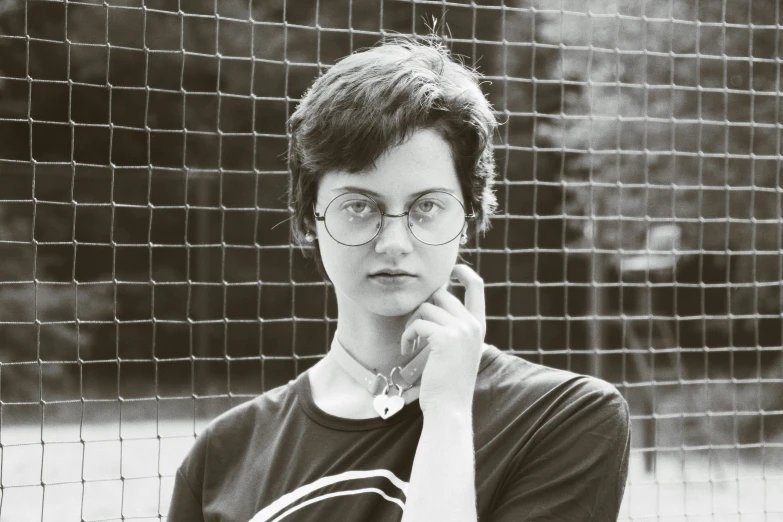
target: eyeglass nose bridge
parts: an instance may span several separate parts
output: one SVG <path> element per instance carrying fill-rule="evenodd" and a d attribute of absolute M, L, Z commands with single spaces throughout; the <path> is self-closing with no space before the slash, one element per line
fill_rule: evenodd
<path fill-rule="evenodd" d="M 376 231 L 374 236 L 369 240 L 371 241 L 380 235 L 384 225 L 384 218 L 387 217 L 391 218 L 408 217 L 410 213 L 410 210 L 406 212 L 399 214 L 389 214 L 384 212 L 380 210 L 380 207 L 377 207 L 379 212 L 381 215 L 381 221 L 377 230 Z M 417 240 L 421 241 L 415 234 L 412 230 L 413 226 L 409 219 L 406 219 L 407 227 L 410 232 Z"/>
<path fill-rule="evenodd" d="M 384 212 L 379 210 L 380 214 L 383 216 L 396 218 L 397 217 L 401 217 L 409 215 L 410 211 L 395 215 L 396 214 L 388 214 Z"/>

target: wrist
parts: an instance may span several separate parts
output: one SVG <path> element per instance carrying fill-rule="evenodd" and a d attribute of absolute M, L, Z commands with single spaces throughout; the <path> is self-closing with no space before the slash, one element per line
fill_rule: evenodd
<path fill-rule="evenodd" d="M 472 415 L 473 401 L 473 393 L 468 394 L 465 393 L 446 396 L 429 394 L 423 401 L 420 395 L 420 405 L 424 416 L 466 416 L 470 417 Z"/>
<path fill-rule="evenodd" d="M 462 405 L 445 405 L 431 406 L 423 411 L 425 426 L 430 420 L 430 423 L 435 423 L 439 425 L 444 425 L 457 427 L 466 426 L 472 426 L 472 404 L 466 404 Z"/>

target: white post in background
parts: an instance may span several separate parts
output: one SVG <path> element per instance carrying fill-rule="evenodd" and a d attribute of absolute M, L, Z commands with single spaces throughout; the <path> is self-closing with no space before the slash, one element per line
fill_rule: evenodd
<path fill-rule="evenodd" d="M 595 250 L 595 226 L 591 220 L 583 229 L 583 244 L 591 250 L 589 257 L 589 272 L 590 276 L 589 297 L 589 311 L 590 319 L 588 323 L 588 332 L 590 356 L 590 371 L 593 376 L 603 378 L 603 370 L 601 356 L 601 350 L 604 345 L 603 325 L 599 318 L 604 316 L 604 300 L 603 295 L 604 289 L 602 285 L 606 280 L 606 268 L 603 262 L 597 259 L 598 255 Z"/>
<path fill-rule="evenodd" d="M 646 284 L 643 292 L 638 292 L 635 313 L 639 315 L 645 315 L 652 321 L 656 308 L 653 300 L 654 292 L 649 284 L 658 281 L 674 281 L 674 274 L 681 242 L 681 230 L 677 224 L 653 226 L 648 230 L 644 254 L 619 258 L 619 269 L 622 277 Z M 656 402 L 655 389 L 657 368 L 649 361 L 654 357 L 655 349 L 665 348 L 667 354 L 674 347 L 674 337 L 665 329 L 654 329 L 661 332 L 657 337 L 651 333 L 653 345 L 648 346 L 648 335 L 638 335 L 633 328 L 628 328 L 629 347 L 634 351 L 629 359 L 640 376 L 649 376 L 650 384 L 645 389 L 643 412 L 645 417 L 649 417 L 641 434 L 643 447 L 649 450 L 644 453 L 645 470 L 649 473 L 654 473 L 657 459 L 656 424 Z M 646 350 L 646 354 L 639 353 Z"/>

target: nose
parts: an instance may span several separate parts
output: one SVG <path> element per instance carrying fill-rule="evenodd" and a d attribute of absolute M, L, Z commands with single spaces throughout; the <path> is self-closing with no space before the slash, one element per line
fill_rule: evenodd
<path fill-rule="evenodd" d="M 394 257 L 411 252 L 413 248 L 412 240 L 415 240 L 408 228 L 407 216 L 391 217 L 385 216 L 383 220 L 383 224 L 375 243 L 375 249 L 378 254 L 387 254 Z"/>

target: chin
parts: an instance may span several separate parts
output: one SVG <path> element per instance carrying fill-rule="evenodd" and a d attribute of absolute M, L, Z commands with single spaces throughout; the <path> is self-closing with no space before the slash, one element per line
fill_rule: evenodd
<path fill-rule="evenodd" d="M 399 317 L 409 315 L 415 311 L 421 303 L 406 305 L 402 303 L 397 304 L 387 303 L 373 303 L 367 307 L 370 311 L 376 315 L 386 317 Z"/>
<path fill-rule="evenodd" d="M 415 291 L 400 293 L 383 293 L 369 292 L 362 294 L 361 299 L 364 303 L 365 308 L 377 315 L 387 317 L 396 317 L 408 315 L 412 313 L 430 296 L 418 289 Z"/>
<path fill-rule="evenodd" d="M 420 300 L 413 296 L 387 295 L 375 295 L 367 293 L 361 296 L 359 302 L 369 311 L 377 315 L 387 317 L 394 317 L 406 315 L 412 313 L 426 298 Z"/>

